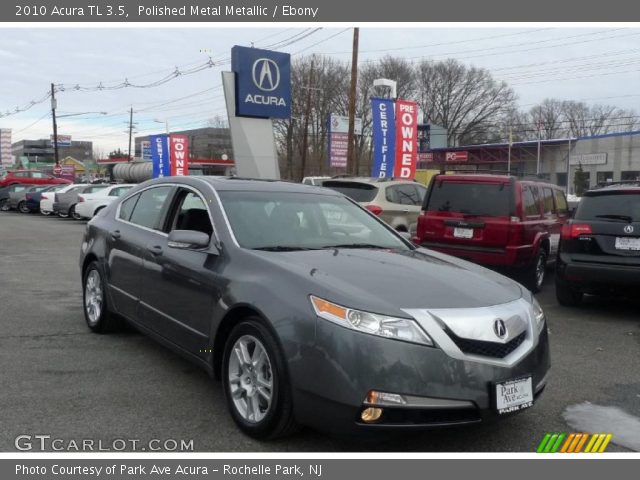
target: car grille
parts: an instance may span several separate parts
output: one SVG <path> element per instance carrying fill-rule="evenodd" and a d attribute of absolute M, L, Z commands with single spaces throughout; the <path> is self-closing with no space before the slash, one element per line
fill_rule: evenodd
<path fill-rule="evenodd" d="M 522 333 L 506 343 L 501 343 L 466 339 L 458 337 L 448 329 L 448 334 L 461 351 L 465 353 L 484 356 L 498 358 L 503 358 L 512 352 L 523 343 L 526 335 L 526 331 Z"/>

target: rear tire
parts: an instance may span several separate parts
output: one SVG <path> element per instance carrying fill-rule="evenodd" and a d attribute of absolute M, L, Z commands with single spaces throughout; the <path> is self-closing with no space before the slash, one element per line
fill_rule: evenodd
<path fill-rule="evenodd" d="M 271 439 L 286 436 L 297 430 L 297 424 L 293 416 L 293 403 L 285 365 L 285 361 L 275 338 L 268 328 L 256 317 L 249 317 L 234 327 L 226 341 L 224 348 L 221 377 L 228 408 L 234 421 L 243 432 L 252 437 L 259 439 Z"/>
<path fill-rule="evenodd" d="M 525 272 L 525 277 L 524 282 L 525 286 L 535 293 L 541 291 L 546 275 L 547 258 L 548 256 L 547 251 L 541 247 L 538 251 L 532 263 Z"/>
<path fill-rule="evenodd" d="M 93 261 L 86 269 L 83 276 L 83 309 L 87 325 L 94 333 L 105 333 L 112 332 L 122 329 L 122 319 L 111 312 L 110 313 L 107 301 L 105 277 L 97 261 Z"/>
<path fill-rule="evenodd" d="M 0 200 L 0 211 L 7 212 L 5 211 L 9 211 L 9 208 L 8 199 L 4 199 Z"/>
<path fill-rule="evenodd" d="M 568 284 L 562 281 L 556 277 L 556 297 L 561 306 L 571 307 L 580 305 L 583 299 L 584 295 L 583 293 L 575 290 Z"/>
<path fill-rule="evenodd" d="M 73 205 L 69 210 L 69 217 L 73 218 L 75 220 L 80 220 L 82 217 L 78 214 L 76 213 L 75 209 L 76 205 Z"/>
<path fill-rule="evenodd" d="M 21 213 L 30 213 L 30 209 L 27 206 L 25 201 L 21 201 L 18 205 L 18 211 Z"/>

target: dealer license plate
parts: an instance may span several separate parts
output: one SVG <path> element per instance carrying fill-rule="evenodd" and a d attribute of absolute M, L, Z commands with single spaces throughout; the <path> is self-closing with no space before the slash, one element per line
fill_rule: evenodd
<path fill-rule="evenodd" d="M 616 237 L 615 244 L 615 248 L 621 250 L 629 250 L 640 251 L 640 238 L 626 237 Z"/>
<path fill-rule="evenodd" d="M 514 412 L 533 406 L 533 400 L 532 377 L 527 377 L 508 381 L 495 384 L 496 407 L 498 414 L 505 414 Z"/>
<path fill-rule="evenodd" d="M 473 236 L 474 230 L 469 228 L 461 228 L 455 227 L 454 230 L 454 237 L 459 238 L 471 239 Z"/>

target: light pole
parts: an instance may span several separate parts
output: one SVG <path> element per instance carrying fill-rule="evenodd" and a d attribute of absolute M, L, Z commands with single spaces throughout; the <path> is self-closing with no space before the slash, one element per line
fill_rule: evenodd
<path fill-rule="evenodd" d="M 170 133 L 169 123 L 168 118 L 164 120 L 154 119 L 153 118 L 153 122 L 158 123 L 163 123 L 165 124 L 166 134 L 169 135 Z"/>

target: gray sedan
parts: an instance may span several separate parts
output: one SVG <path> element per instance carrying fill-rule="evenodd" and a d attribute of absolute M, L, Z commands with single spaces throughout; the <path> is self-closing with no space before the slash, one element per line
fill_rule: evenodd
<path fill-rule="evenodd" d="M 174 177 L 147 181 L 114 202 L 87 224 L 80 255 L 84 313 L 89 328 L 95 332 L 115 331 L 125 321 L 201 366 L 222 383 L 231 415 L 243 432 L 258 438 L 274 438 L 294 431 L 299 424 L 335 432 L 434 427 L 467 424 L 507 416 L 531 407 L 546 385 L 550 363 L 547 328 L 544 313 L 529 291 L 508 278 L 468 262 L 414 246 L 378 218 L 348 198 L 332 190 L 283 182 L 211 177 Z"/>

